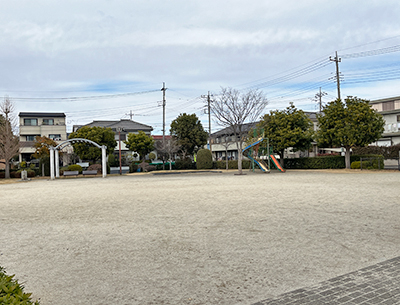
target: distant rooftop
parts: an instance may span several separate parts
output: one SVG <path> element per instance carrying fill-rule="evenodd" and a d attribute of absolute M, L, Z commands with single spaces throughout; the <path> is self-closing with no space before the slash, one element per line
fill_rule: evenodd
<path fill-rule="evenodd" d="M 33 118 L 42 117 L 66 117 L 65 113 L 60 113 L 42 112 L 20 112 L 19 115 L 19 117 L 35 117 Z"/>
<path fill-rule="evenodd" d="M 119 128 L 123 128 L 126 132 L 133 131 L 141 130 L 144 131 L 152 131 L 153 129 L 151 126 L 127 119 L 120 119 L 122 120 L 114 121 L 110 121 L 102 120 L 94 121 L 85 125 L 74 125 L 74 129 L 75 131 L 80 128 L 84 126 L 95 127 L 93 126 L 110 128 L 114 131 L 115 131 Z"/>

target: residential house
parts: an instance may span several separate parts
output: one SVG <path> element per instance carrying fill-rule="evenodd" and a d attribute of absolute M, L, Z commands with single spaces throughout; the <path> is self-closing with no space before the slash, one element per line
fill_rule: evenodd
<path fill-rule="evenodd" d="M 230 160 L 236 160 L 238 157 L 238 150 L 235 137 L 230 127 L 228 127 L 221 130 L 211 134 L 212 155 L 214 160 L 225 160 L 226 156 Z M 294 152 L 292 148 L 288 148 L 285 152 L 285 158 L 309 157 L 316 156 L 318 151 L 316 144 L 316 142 L 312 142 L 312 151 L 295 151 Z M 315 112 L 304 112 L 310 119 L 313 123 L 314 127 L 314 132 L 317 128 L 318 121 Z M 254 122 L 250 123 L 243 124 L 243 129 L 246 135 L 253 129 L 254 129 L 259 122 Z M 246 143 L 247 137 L 243 141 L 243 149 Z"/>
<path fill-rule="evenodd" d="M 385 128 L 382 137 L 374 144 L 380 146 L 388 146 L 395 145 L 400 143 L 400 95 L 399 97 L 395 97 L 376 100 L 370 101 L 371 107 L 375 110 L 382 115 L 385 121 Z"/>
<path fill-rule="evenodd" d="M 63 113 L 30 112 L 29 112 L 19 112 L 20 151 L 19 156 L 19 162 L 26 161 L 31 161 L 31 156 L 35 151 L 34 144 L 36 136 L 45 136 L 53 140 L 57 143 L 67 140 L 66 126 L 65 122 L 67 116 Z"/>
<path fill-rule="evenodd" d="M 115 139 L 117 142 L 117 146 L 115 147 L 114 154 L 119 156 L 119 145 L 121 145 L 121 155 L 130 155 L 131 153 L 123 141 L 127 140 L 127 135 L 130 133 L 137 133 L 142 130 L 146 135 L 150 136 L 153 129 L 151 126 L 147 125 L 128 119 L 123 119 L 116 121 L 107 121 L 103 120 L 95 121 L 85 125 L 73 125 L 73 133 L 84 126 L 92 127 L 96 126 L 97 127 L 111 128 L 115 135 Z"/>

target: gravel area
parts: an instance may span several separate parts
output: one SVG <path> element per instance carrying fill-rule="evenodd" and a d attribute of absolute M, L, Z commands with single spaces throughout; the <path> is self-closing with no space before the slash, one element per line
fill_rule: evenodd
<path fill-rule="evenodd" d="M 0 266 L 5 267 L 7 272 L 16 276 L 42 305 L 100 304 L 251 304 L 299 288 L 317 283 L 400 255 L 400 172 L 341 171 L 293 171 L 265 174 L 259 172 L 238 176 L 232 172 L 165 175 L 140 175 L 61 179 L 53 181 L 41 180 L 0 185 Z"/>

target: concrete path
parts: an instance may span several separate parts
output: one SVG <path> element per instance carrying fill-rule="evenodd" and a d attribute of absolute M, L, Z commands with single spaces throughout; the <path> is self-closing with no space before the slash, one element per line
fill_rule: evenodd
<path fill-rule="evenodd" d="M 400 256 L 400 172 L 318 171 L 289 171 L 284 173 L 236 175 L 232 172 L 177 175 L 142 175 L 61 179 L 54 181 L 43 180 L 0 185 L 0 265 L 16 276 L 42 305 L 99 304 L 223 304 L 252 304 L 306 287 L 315 287 L 320 283 Z"/>

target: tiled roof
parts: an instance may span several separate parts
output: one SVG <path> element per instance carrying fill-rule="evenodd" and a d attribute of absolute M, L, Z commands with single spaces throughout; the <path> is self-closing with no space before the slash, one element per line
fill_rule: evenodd
<path fill-rule="evenodd" d="M 145 131 L 152 131 L 153 129 L 151 126 L 147 125 L 127 119 L 121 119 L 123 120 L 115 121 L 94 121 L 88 124 L 82 126 L 87 126 L 92 127 L 96 126 L 101 127 L 107 127 L 112 128 L 114 131 L 118 128 L 122 128 L 126 131 L 140 130 Z"/>

